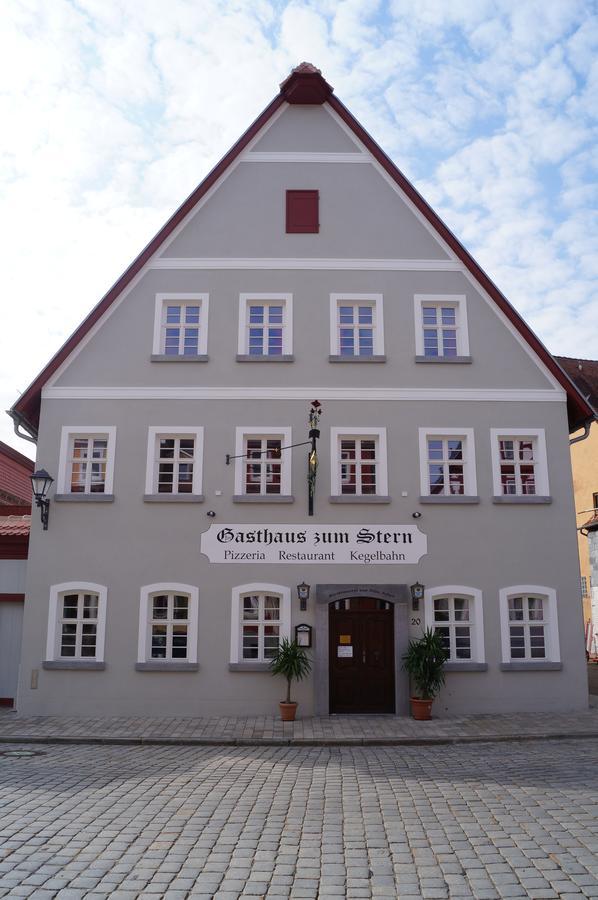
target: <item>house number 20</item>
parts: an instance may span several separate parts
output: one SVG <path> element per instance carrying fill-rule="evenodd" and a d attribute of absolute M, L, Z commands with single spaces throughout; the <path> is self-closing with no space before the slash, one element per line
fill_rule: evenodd
<path fill-rule="evenodd" d="M 418 617 L 412 617 L 411 620 L 411 625 L 414 626 L 419 626 L 421 623 L 421 619 Z"/>

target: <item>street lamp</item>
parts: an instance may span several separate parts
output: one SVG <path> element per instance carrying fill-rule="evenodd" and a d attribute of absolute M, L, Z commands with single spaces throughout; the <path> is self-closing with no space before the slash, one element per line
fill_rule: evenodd
<path fill-rule="evenodd" d="M 310 596 L 310 585 L 304 582 L 297 585 L 297 593 L 300 603 L 300 610 L 305 611 L 307 608 L 307 602 Z"/>
<path fill-rule="evenodd" d="M 420 600 L 422 600 L 424 596 L 425 588 L 423 584 L 417 582 L 410 586 L 411 597 L 412 601 L 412 611 L 419 611 L 419 606 Z"/>
<path fill-rule="evenodd" d="M 40 469 L 32 474 L 30 477 L 33 495 L 36 501 L 36 505 L 40 508 L 43 530 L 48 530 L 49 506 L 50 502 L 46 495 L 50 487 L 54 480 L 45 469 Z"/>

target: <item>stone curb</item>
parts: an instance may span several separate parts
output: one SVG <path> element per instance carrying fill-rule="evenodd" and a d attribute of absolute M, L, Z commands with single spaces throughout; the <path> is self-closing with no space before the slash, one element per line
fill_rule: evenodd
<path fill-rule="evenodd" d="M 304 747 L 429 746 L 486 743 L 524 742 L 554 740 L 569 740 L 598 739 L 598 730 L 591 732 L 546 732 L 531 734 L 494 734 L 471 736 L 391 737 L 327 738 L 237 738 L 215 737 L 120 736 L 21 735 L 0 735 L 0 744 L 64 744 L 87 745 L 162 746 L 167 745 L 218 747 Z"/>

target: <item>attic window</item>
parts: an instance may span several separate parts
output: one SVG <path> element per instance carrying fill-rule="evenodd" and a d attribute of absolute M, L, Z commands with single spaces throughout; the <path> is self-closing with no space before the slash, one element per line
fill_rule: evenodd
<path fill-rule="evenodd" d="M 319 192 L 315 190 L 286 190 L 286 233 L 319 233 Z"/>

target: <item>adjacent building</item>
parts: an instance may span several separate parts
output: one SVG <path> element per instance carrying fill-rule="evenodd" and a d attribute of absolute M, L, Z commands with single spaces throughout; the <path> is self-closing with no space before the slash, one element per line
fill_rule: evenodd
<path fill-rule="evenodd" d="M 579 429 L 594 416 L 589 404 L 471 256 L 341 102 L 317 69 L 306 63 L 294 70 L 271 103 L 142 252 L 10 411 L 18 428 L 38 439 L 37 463 L 54 476 L 48 530 L 33 516 L 18 707 L 23 714 L 222 715 L 272 714 L 284 688 L 267 670 L 280 638 L 297 636 L 311 648 L 314 671 L 296 690 L 301 713 L 407 713 L 409 688 L 400 662 L 408 641 L 427 626 L 439 629 L 449 653 L 446 686 L 435 708 L 440 713 L 581 709 L 588 704 L 568 431 Z M 410 587 L 423 584 L 422 600 Z"/>
<path fill-rule="evenodd" d="M 589 434 L 586 438 L 582 432 L 573 436 L 571 448 L 580 569 L 581 585 L 587 652 L 592 657 L 598 657 L 598 535 L 596 531 L 598 527 L 598 423 L 589 424 Z M 557 361 L 594 409 L 598 411 L 598 361 L 557 356 Z"/>
<path fill-rule="evenodd" d="M 13 706 L 16 698 L 20 657 L 26 565 L 29 538 L 31 503 L 31 485 L 30 476 L 34 470 L 32 461 L 5 443 L 0 441 L 0 706 Z"/>

